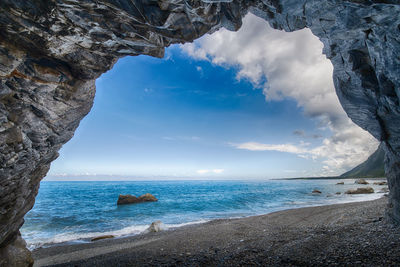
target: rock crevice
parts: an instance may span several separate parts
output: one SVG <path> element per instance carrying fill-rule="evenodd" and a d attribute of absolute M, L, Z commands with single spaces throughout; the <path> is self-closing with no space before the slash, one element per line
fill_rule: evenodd
<path fill-rule="evenodd" d="M 95 79 L 111 68 L 118 59 L 127 55 L 146 55 L 162 57 L 165 48 L 171 44 L 188 42 L 222 27 L 232 30 L 239 29 L 244 15 L 249 11 L 268 21 L 272 27 L 290 32 L 307 27 L 323 42 L 325 55 L 332 61 L 334 68 L 333 79 L 338 97 L 346 112 L 352 120 L 382 142 L 386 153 L 386 170 L 390 192 L 389 214 L 395 221 L 400 221 L 400 132 L 399 124 L 400 70 L 400 5 L 398 0 L 371 0 L 367 1 L 349 0 L 250 0 L 215 1 L 171 0 L 148 1 L 112 0 L 81 1 L 69 0 L 3 0 L 0 4 L 0 150 L 0 246 L 3 250 L 12 245 L 10 240 L 16 240 L 25 213 L 31 209 L 41 180 L 47 172 L 51 163 L 58 155 L 58 149 L 71 138 L 81 119 L 90 111 L 95 93 Z"/>

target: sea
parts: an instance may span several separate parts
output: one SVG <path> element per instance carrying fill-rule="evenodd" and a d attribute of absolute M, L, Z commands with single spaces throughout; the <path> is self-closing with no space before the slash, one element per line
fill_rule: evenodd
<path fill-rule="evenodd" d="M 353 183 L 354 179 L 339 180 L 331 179 L 324 180 L 276 180 L 254 181 L 104 181 L 42 181 L 38 195 L 33 209 L 26 214 L 24 223 L 21 232 L 30 249 L 52 246 L 62 243 L 79 243 L 90 242 L 91 238 L 103 235 L 113 235 L 117 238 L 145 233 L 151 223 L 158 220 L 162 222 L 162 227 L 166 230 L 191 224 L 203 223 L 214 219 L 239 218 L 264 214 L 276 211 L 304 207 L 370 200 L 380 198 L 384 193 L 377 193 L 361 195 L 351 195 L 343 194 L 346 190 L 364 186 Z M 158 202 L 151 202 L 118 206 L 117 201 L 119 194 L 130 194 L 138 196 L 149 192 L 158 198 Z M 378 192 L 384 186 L 372 185 L 372 180 L 370 185 Z M 321 194 L 311 193 L 315 189 L 321 190 Z M 344 181 L 345 185 L 336 185 L 340 181 Z"/>

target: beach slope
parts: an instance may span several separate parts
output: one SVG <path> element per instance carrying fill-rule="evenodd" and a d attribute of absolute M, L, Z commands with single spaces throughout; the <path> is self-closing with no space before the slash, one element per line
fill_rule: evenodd
<path fill-rule="evenodd" d="M 171 230 L 123 238 L 102 240 L 91 243 L 72 245 L 63 245 L 34 250 L 35 266 L 178 266 L 230 266 L 289 265 L 302 266 L 307 265 L 324 266 L 329 265 L 400 266 L 400 230 L 384 221 L 384 214 L 387 198 L 383 198 L 371 201 L 287 210 L 264 215 L 238 219 L 217 220 L 202 224 L 183 227 Z"/>

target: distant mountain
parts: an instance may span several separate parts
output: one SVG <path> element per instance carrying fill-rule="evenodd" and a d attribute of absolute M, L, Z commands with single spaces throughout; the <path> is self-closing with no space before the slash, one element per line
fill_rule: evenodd
<path fill-rule="evenodd" d="M 384 152 L 382 144 L 381 144 L 375 152 L 364 162 L 357 166 L 351 170 L 341 175 L 340 177 L 347 178 L 356 178 L 360 177 L 367 178 L 379 177 L 383 177 L 385 176 L 384 169 L 384 158 L 385 152 Z"/>

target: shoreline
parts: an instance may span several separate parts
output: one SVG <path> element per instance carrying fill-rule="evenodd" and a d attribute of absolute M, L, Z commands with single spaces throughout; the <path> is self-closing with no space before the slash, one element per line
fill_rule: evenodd
<path fill-rule="evenodd" d="M 287 258 L 305 263 L 326 264 L 342 252 L 347 252 L 342 247 L 353 243 L 352 248 L 356 250 L 355 257 L 341 256 L 348 261 L 343 263 L 363 261 L 365 257 L 371 261 L 371 256 L 363 255 L 362 251 L 370 246 L 374 251 L 385 248 L 381 253 L 395 249 L 398 255 L 400 250 L 399 244 L 400 235 L 399 231 L 383 220 L 387 198 L 383 197 L 377 200 L 301 208 L 284 210 L 261 215 L 235 219 L 219 219 L 199 224 L 188 225 L 165 231 L 111 239 L 105 239 L 90 243 L 76 244 L 60 244 L 46 248 L 40 248 L 33 251 L 36 266 L 102 266 L 107 263 L 111 266 L 171 265 L 216 265 L 227 266 L 253 264 L 279 264 L 288 265 Z M 335 255 L 326 253 L 326 246 L 330 243 L 339 250 Z M 319 254 L 317 258 L 313 257 L 307 262 L 304 254 Z M 367 240 L 353 244 L 359 238 Z M 378 261 L 386 260 L 381 257 L 374 257 Z M 397 240 L 395 245 L 391 244 L 392 240 Z M 344 239 L 337 239 L 344 235 Z M 321 253 L 327 257 L 321 257 Z"/>
<path fill-rule="evenodd" d="M 201 219 L 197 221 L 193 221 L 174 224 L 163 224 L 163 231 L 172 231 L 183 227 L 202 224 L 218 220 L 227 220 L 244 219 L 259 216 L 263 216 L 278 212 L 297 209 L 319 207 L 342 204 L 371 201 L 384 197 L 385 193 L 376 193 L 372 194 L 349 195 L 352 197 L 357 199 L 347 199 L 326 199 L 325 203 L 316 202 L 318 203 L 311 202 L 302 204 L 293 203 L 293 207 L 281 207 L 267 212 L 240 217 L 228 217 L 208 219 Z M 73 234 L 81 237 L 58 242 L 49 242 L 38 245 L 28 244 L 28 247 L 32 247 L 29 250 L 33 251 L 41 248 L 46 249 L 59 246 L 66 246 L 84 244 L 92 244 L 91 239 L 98 237 L 109 235 L 113 235 L 115 239 L 128 238 L 148 234 L 147 228 L 151 225 L 135 225 L 120 229 L 102 232 L 89 232 L 78 234 L 79 233 Z M 136 227 L 144 230 L 136 230 L 126 233 L 124 232 L 125 228 Z M 331 203 L 327 200 L 333 201 Z M 120 234 L 121 232 L 125 233 Z"/>

